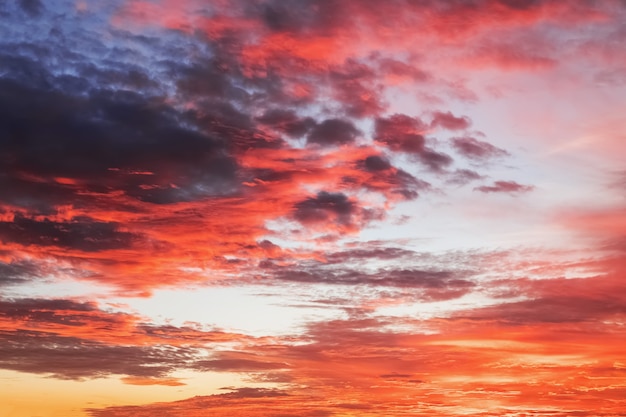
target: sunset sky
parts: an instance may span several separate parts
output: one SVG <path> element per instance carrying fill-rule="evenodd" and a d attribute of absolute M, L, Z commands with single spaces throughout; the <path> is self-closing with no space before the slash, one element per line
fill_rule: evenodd
<path fill-rule="evenodd" d="M 612 0 L 0 0 L 0 417 L 300 417 L 399 416 L 626 417 L 626 1 Z"/>

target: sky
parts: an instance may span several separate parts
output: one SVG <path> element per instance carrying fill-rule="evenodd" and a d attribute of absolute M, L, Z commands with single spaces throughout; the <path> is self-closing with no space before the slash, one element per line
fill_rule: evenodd
<path fill-rule="evenodd" d="M 489 416 L 626 417 L 626 3 L 621 0 L 109 0 L 8 0 L 0 2 L 0 415 L 7 417 L 209 417 Z"/>

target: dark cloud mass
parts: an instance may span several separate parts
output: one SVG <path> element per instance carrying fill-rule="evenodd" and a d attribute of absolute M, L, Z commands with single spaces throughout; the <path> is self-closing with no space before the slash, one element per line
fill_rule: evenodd
<path fill-rule="evenodd" d="M 304 224 L 322 222 L 333 220 L 343 224 L 347 224 L 351 222 L 351 217 L 357 209 L 355 203 L 348 198 L 345 194 L 339 193 L 333 193 L 322 191 L 315 197 L 310 197 L 303 201 L 297 203 L 294 208 L 294 218 Z"/>
<path fill-rule="evenodd" d="M 10 332 L 0 330 L 0 367 L 16 371 L 43 374 L 49 374 L 62 379 L 74 379 L 102 377 L 112 374 L 152 377 L 162 376 L 183 364 L 190 354 L 188 350 L 163 346 L 151 346 L 147 347 L 116 345 L 107 345 L 102 343 L 92 342 L 70 337 L 63 337 L 48 333 L 18 330 Z"/>
<path fill-rule="evenodd" d="M 45 219 L 40 221 L 20 216 L 16 216 L 11 222 L 0 222 L 0 240 L 5 243 L 14 242 L 22 245 L 55 246 L 89 252 L 104 250 L 128 248 L 136 238 L 132 233 L 119 231 L 118 224 L 111 222 L 98 222 L 88 218 L 75 218 L 68 222 L 56 222 Z"/>
<path fill-rule="evenodd" d="M 40 0 L 18 0 L 19 5 L 28 15 L 32 17 L 36 17 L 40 15 L 43 9 L 43 6 Z"/>
<path fill-rule="evenodd" d="M 84 302 L 76 302 L 71 300 L 59 299 L 21 299 L 8 301 L 4 300 L 0 300 L 0 317 L 12 319 L 21 318 L 26 318 L 38 321 L 48 321 L 44 317 L 55 319 L 55 310 L 70 311 L 82 313 L 95 311 L 96 307 L 94 303 Z M 32 317 L 38 314 L 42 314 L 42 317 Z"/>
<path fill-rule="evenodd" d="M 299 118 L 295 112 L 288 110 L 272 109 L 267 111 L 261 116 L 257 118 L 259 122 L 289 136 L 294 138 L 303 136 L 308 131 L 315 125 L 315 121 L 311 117 L 303 118 Z"/>
<path fill-rule="evenodd" d="M 194 123 L 193 116 L 179 114 L 157 99 L 152 102 L 134 92 L 95 91 L 88 99 L 53 90 L 40 90 L 4 79 L 0 96 L 0 128 L 3 133 L 1 142 L 5 174 L 0 180 L 10 187 L 27 175 L 43 178 L 45 182 L 57 177 L 67 178 L 104 191 L 126 186 L 126 193 L 141 200 L 158 203 L 182 201 L 203 196 L 233 192 L 236 164 L 228 154 L 224 144 L 217 139 L 187 128 L 181 127 L 179 123 Z M 147 175 L 133 176 L 127 172 L 145 172 Z"/>
<path fill-rule="evenodd" d="M 307 136 L 307 142 L 318 144 L 324 146 L 341 145 L 353 143 L 359 133 L 359 131 L 352 122 L 340 119 L 327 119 L 315 126 Z"/>
<path fill-rule="evenodd" d="M 24 283 L 31 279 L 42 276 L 43 272 L 39 266 L 32 262 L 22 260 L 20 261 L 14 261 L 6 263 L 0 261 L 0 286 Z"/>
<path fill-rule="evenodd" d="M 381 171 L 388 170 L 391 166 L 390 162 L 386 159 L 380 156 L 376 155 L 372 155 L 365 158 L 364 163 L 365 168 L 370 171 Z"/>

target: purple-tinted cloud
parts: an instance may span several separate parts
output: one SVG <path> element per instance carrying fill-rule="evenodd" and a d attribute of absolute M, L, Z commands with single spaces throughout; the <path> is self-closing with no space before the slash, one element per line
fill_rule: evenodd
<path fill-rule="evenodd" d="M 528 185 L 523 185 L 518 183 L 514 181 L 496 181 L 490 186 L 480 186 L 473 189 L 485 193 L 510 193 L 512 194 L 532 191 L 535 187 Z"/>

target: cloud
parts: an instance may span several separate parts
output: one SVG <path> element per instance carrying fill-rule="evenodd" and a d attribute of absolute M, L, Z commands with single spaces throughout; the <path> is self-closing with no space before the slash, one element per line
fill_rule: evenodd
<path fill-rule="evenodd" d="M 134 377 L 123 377 L 121 379 L 123 383 L 131 385 L 148 386 L 152 385 L 173 386 L 182 386 L 187 385 L 177 378 L 156 378 Z"/>
<path fill-rule="evenodd" d="M 321 191 L 314 197 L 310 197 L 295 204 L 293 212 L 293 218 L 304 225 L 315 227 L 321 227 L 330 225 L 334 225 L 343 229 L 346 228 L 351 229 L 367 214 L 363 209 L 359 207 L 357 202 L 352 200 L 342 193 L 334 193 Z"/>
<path fill-rule="evenodd" d="M 14 242 L 22 245 L 55 246 L 89 252 L 126 248 L 130 246 L 137 237 L 130 233 L 118 230 L 119 224 L 112 222 L 98 222 L 85 217 L 74 218 L 67 222 L 56 222 L 45 219 L 40 221 L 16 215 L 12 222 L 0 222 L 0 240 L 7 242 Z"/>
<path fill-rule="evenodd" d="M 183 326 L 161 325 L 145 322 L 145 319 L 133 314 L 117 311 L 103 310 L 94 302 L 88 302 L 65 299 L 20 298 L 22 299 L 0 299 L 0 330 L 6 331 L 6 338 L 12 337 L 17 330 L 34 331 L 43 336 L 59 336 L 76 339 L 79 344 L 83 341 L 109 345 L 117 344 L 143 346 L 147 344 L 176 346 L 199 347 L 208 344 L 246 340 L 244 335 L 216 330 L 207 330 Z"/>
<path fill-rule="evenodd" d="M 92 312 L 96 310 L 95 303 L 85 302 L 83 303 L 70 300 L 59 299 L 55 300 L 51 299 L 23 299 L 15 301 L 0 301 L 0 317 L 10 319 L 21 319 L 26 318 L 38 322 L 46 322 L 69 325 L 80 325 L 84 323 L 79 320 L 75 320 L 70 316 L 56 316 L 55 310 L 68 311 L 72 311 L 78 314 L 84 314 L 88 312 Z"/>
<path fill-rule="evenodd" d="M 424 149 L 419 155 L 419 160 L 431 170 L 436 172 L 443 171 L 444 169 L 452 164 L 453 160 L 450 156 L 444 153 L 428 149 Z"/>
<path fill-rule="evenodd" d="M 433 118 L 430 124 L 431 127 L 440 127 L 449 130 L 463 130 L 468 128 L 471 126 L 471 122 L 469 118 L 465 116 L 459 117 L 455 116 L 450 112 L 433 112 Z"/>
<path fill-rule="evenodd" d="M 372 273 L 342 267 L 343 263 L 338 263 L 339 267 L 327 267 L 320 265 L 312 265 L 298 269 L 289 269 L 281 268 L 276 270 L 273 275 L 274 278 L 283 281 L 310 284 L 336 285 L 356 287 L 370 286 L 377 289 L 390 288 L 413 289 L 412 296 L 416 299 L 438 301 L 457 298 L 474 291 L 476 284 L 462 272 L 441 270 L 397 269 L 382 269 Z M 333 257 L 331 261 L 338 262 L 339 257 Z"/>
<path fill-rule="evenodd" d="M 315 126 L 313 128 L 307 136 L 307 143 L 319 144 L 323 146 L 342 145 L 348 144 L 354 142 L 357 136 L 360 132 L 350 121 L 339 119 L 327 119 Z"/>
<path fill-rule="evenodd" d="M 36 277 L 40 277 L 45 273 L 38 264 L 24 260 L 16 260 L 6 263 L 0 261 L 0 287 L 5 286 L 18 284 L 27 282 L 27 281 Z"/>
<path fill-rule="evenodd" d="M 284 369 L 290 367 L 287 363 L 264 361 L 251 355 L 221 353 L 218 359 L 199 360 L 193 363 L 194 369 L 205 371 L 219 371 L 242 372 L 249 372 L 275 370 Z"/>
<path fill-rule="evenodd" d="M 401 114 L 395 114 L 387 118 L 378 118 L 375 122 L 375 128 L 374 139 L 378 142 L 386 146 L 391 150 L 415 154 L 421 154 L 424 150 L 425 140 L 422 134 L 426 130 L 426 126 L 420 119 Z"/>
<path fill-rule="evenodd" d="M 146 323 L 140 317 L 127 313 L 102 310 L 95 302 L 84 302 L 66 299 L 2 299 L 0 303 L 0 338 L 2 342 L 0 368 L 38 374 L 49 374 L 54 377 L 64 379 L 79 379 L 105 377 L 114 374 L 127 376 L 125 383 L 140 385 L 181 385 L 178 381 L 166 375 L 181 369 L 213 370 L 226 371 L 230 369 L 244 371 L 253 369 L 264 370 L 281 368 L 286 365 L 260 359 L 256 361 L 248 356 L 223 353 L 219 358 L 208 360 L 202 352 L 206 347 L 253 340 L 244 335 L 220 331 Z"/>
<path fill-rule="evenodd" d="M 444 153 L 431 149 L 426 146 L 426 140 L 423 134 L 429 129 L 427 125 L 418 118 L 408 116 L 401 114 L 395 114 L 387 118 L 376 118 L 375 125 L 374 139 L 381 144 L 386 146 L 393 151 L 406 153 L 416 158 L 432 171 L 441 171 L 452 163 L 452 158 Z"/>
<path fill-rule="evenodd" d="M 485 159 L 501 157 L 510 155 L 509 153 L 487 142 L 478 140 L 471 137 L 457 137 L 452 139 L 452 144 L 457 152 L 469 159 L 476 160 L 485 160 Z"/>
<path fill-rule="evenodd" d="M 466 132 L 480 119 L 442 110 L 485 105 L 484 91 L 538 69 L 565 82 L 592 41 L 607 44 L 616 68 L 622 59 L 613 36 L 623 14 L 617 3 L 496 0 L 442 2 L 293 0 L 254 2 L 151 1 L 131 0 L 84 5 L 18 0 L 0 5 L 3 28 L 0 85 L 0 277 L 1 288 L 24 295 L 36 281 L 61 282 L 66 278 L 97 281 L 113 287 L 117 296 L 147 296 L 156 288 L 212 285 L 237 286 L 257 285 L 281 295 L 278 304 L 320 309 L 334 317 L 308 315 L 286 334 L 257 337 L 193 325 L 163 324 L 107 304 L 105 300 L 15 298 L 0 300 L 0 368 L 65 379 L 121 376 L 123 384 L 175 386 L 195 382 L 177 378 L 176 372 L 234 373 L 251 386 L 233 386 L 229 393 L 158 404 L 88 410 L 93 416 L 213 415 L 325 416 L 359 413 L 365 415 L 617 415 L 623 407 L 623 284 L 623 208 L 562 219 L 566 228 L 605 240 L 584 261 L 556 266 L 547 254 L 515 263 L 502 254 L 465 251 L 429 254 L 430 232 L 380 224 L 381 220 L 451 213 L 474 216 L 476 196 L 457 186 L 490 178 L 491 163 L 509 153 Z M 523 193 L 534 188 L 510 180 L 474 187 L 482 193 Z M 594 51 L 583 66 L 613 72 Z M 296 301 L 285 298 L 284 291 L 300 288 Z M 454 231 L 464 229 L 462 215 L 451 224 Z M 433 246 L 455 244 L 452 237 L 435 241 Z M 591 277 L 570 277 L 577 267 Z M 448 131 L 458 135 L 448 141 L 439 137 Z M 414 207 L 400 205 L 421 196 Z"/>
<path fill-rule="evenodd" d="M 387 106 L 382 97 L 382 87 L 376 83 L 376 73 L 372 66 L 353 60 L 348 60 L 344 65 L 331 71 L 329 75 L 330 82 L 334 89 L 334 97 L 349 116 L 360 118 L 377 115 L 383 113 Z"/>
<path fill-rule="evenodd" d="M 485 177 L 474 171 L 466 169 L 458 169 L 450 175 L 448 182 L 452 184 L 464 185 L 470 182 L 479 180 Z"/>
<path fill-rule="evenodd" d="M 394 416 L 405 415 L 407 407 L 416 407 L 412 394 L 426 399 L 419 407 L 420 412 L 441 416 L 449 414 L 449 409 L 441 409 L 440 404 L 450 402 L 450 395 L 460 404 L 481 403 L 481 412 L 545 412 L 553 406 L 553 399 L 544 396 L 544 390 L 550 388 L 558 397 L 563 416 L 575 409 L 582 415 L 610 414 L 622 406 L 620 383 L 624 370 L 611 364 L 620 354 L 614 344 L 620 336 L 600 330 L 594 333 L 608 344 L 602 350 L 604 360 L 600 364 L 595 360 L 598 347 L 576 328 L 562 332 L 555 341 L 554 328 L 547 329 L 531 325 L 499 326 L 489 321 L 474 323 L 467 319 L 435 320 L 447 328 L 445 333 L 428 333 L 396 330 L 392 332 L 383 330 L 384 325 L 398 325 L 397 321 L 354 317 L 348 320 L 333 320 L 309 324 L 305 343 L 279 346 L 273 345 L 257 346 L 256 353 L 271 356 L 279 353 L 290 360 L 292 377 L 296 383 L 282 390 L 240 388 L 226 394 L 191 398 L 171 403 L 158 403 L 136 407 L 113 407 L 88 411 L 95 416 L 138 416 L 175 411 L 191 416 L 224 415 L 235 407 L 244 416 L 255 416 L 270 409 L 278 415 L 331 415 L 347 410 L 369 410 L 373 413 Z M 591 390 L 586 389 L 598 376 L 619 385 Z M 495 404 L 488 401 L 495 393 L 503 394 Z"/>
<path fill-rule="evenodd" d="M 53 334 L 33 331 L 16 330 L 12 332 L 0 331 L 0 339 L 2 343 L 0 349 L 0 368 L 39 374 L 49 374 L 60 379 L 75 379 L 101 377 L 111 374 L 128 375 L 146 377 L 160 377 L 170 372 L 188 359 L 191 353 L 190 349 L 155 346 L 136 346 L 110 345 L 82 340 L 77 338 L 57 336 Z"/>
<path fill-rule="evenodd" d="M 309 395 L 293 395 L 286 391 L 273 389 L 248 387 L 234 389 L 229 393 L 207 396 L 201 396 L 173 403 L 152 404 L 145 406 L 123 407 L 114 407 L 99 410 L 90 408 L 87 412 L 94 417 L 109 417 L 114 416 L 123 417 L 131 415 L 141 417 L 157 414 L 166 414 L 174 411 L 181 412 L 186 415 L 195 417 L 204 416 L 209 412 L 214 416 L 226 416 L 232 414 L 232 407 L 237 408 L 238 412 L 246 416 L 293 417 L 299 416 L 306 417 L 328 417 L 334 414 L 332 406 L 325 405 L 318 397 Z M 342 410 L 337 405 L 338 411 Z"/>
<path fill-rule="evenodd" d="M 307 133 L 316 123 L 311 117 L 303 118 L 299 118 L 293 110 L 272 109 L 267 111 L 261 116 L 257 118 L 259 122 L 293 138 L 301 137 Z"/>
<path fill-rule="evenodd" d="M 431 189 L 430 183 L 418 179 L 404 170 L 393 167 L 388 159 L 380 155 L 368 155 L 365 159 L 357 162 L 357 166 L 369 173 L 368 177 L 364 178 L 362 183 L 365 188 L 383 193 L 392 201 L 398 198 L 406 200 L 412 200 L 418 197 L 420 192 Z"/>
<path fill-rule="evenodd" d="M 269 225 L 291 220 L 337 237 L 343 233 L 355 233 L 386 218 L 385 213 L 403 201 L 410 201 L 436 188 L 434 180 L 452 168 L 454 161 L 431 135 L 434 127 L 456 131 L 470 126 L 470 118 L 449 112 L 422 110 L 431 121 L 404 114 L 389 114 L 386 100 L 409 83 L 443 97 L 454 82 L 447 72 L 433 72 L 432 61 L 405 52 L 416 26 L 439 40 L 456 36 L 442 30 L 444 23 L 469 13 L 478 18 L 473 8 L 459 4 L 436 7 L 434 3 L 346 5 L 332 2 L 298 2 L 298 8 L 272 1 L 261 4 L 205 5 L 193 0 L 155 4 L 135 0 L 84 10 L 69 4 L 38 9 L 44 30 L 51 30 L 45 41 L 9 24 L 2 59 L 8 65 L 0 81 L 0 101 L 2 162 L 0 176 L 1 233 L 10 253 L 6 258 L 70 264 L 73 269 L 52 271 L 54 275 L 101 281 L 144 296 L 155 288 L 183 283 L 216 282 L 237 271 L 247 271 L 260 260 L 282 261 L 295 253 L 282 246 L 270 252 L 256 244 L 274 232 Z M 528 25 L 514 10 L 490 3 L 482 11 L 503 21 Z M 400 16 L 392 32 L 369 33 L 362 28 L 386 24 L 382 16 Z M 475 39 L 488 28 L 478 26 L 477 22 L 461 22 L 458 32 Z M 26 2 L 5 4 L 4 13 L 16 22 Z M 52 24 L 54 14 L 67 16 L 66 26 Z M 466 174 L 456 182 L 475 180 L 484 173 Z M 532 6 L 526 19 L 537 21 L 539 11 Z M 405 156 L 425 169 L 402 163 Z M 433 24 L 419 25 L 427 13 Z M 306 234 L 291 233 L 295 241 Z"/>
<path fill-rule="evenodd" d="M 374 172 L 379 171 L 383 171 L 387 170 L 391 168 L 390 162 L 386 159 L 378 155 L 371 155 L 366 157 L 364 161 L 364 166 L 368 171 L 372 171 Z"/>
<path fill-rule="evenodd" d="M 489 186 L 480 186 L 473 189 L 484 193 L 513 193 L 528 192 L 533 190 L 535 188 L 532 186 L 519 184 L 513 181 L 495 181 L 493 185 Z"/>
<path fill-rule="evenodd" d="M 13 157 L 5 163 L 4 170 L 10 174 L 3 178 L 4 187 L 15 190 L 24 182 L 27 190 L 8 195 L 8 201 L 14 204 L 26 201 L 25 192 L 36 198 L 40 193 L 34 192 L 39 188 L 53 194 L 58 190 L 61 196 L 65 193 L 79 197 L 86 189 L 103 193 L 123 186 L 126 194 L 143 201 L 166 204 L 206 196 L 232 192 L 236 187 L 235 177 L 236 163 L 218 139 L 180 126 L 175 114 L 167 105 L 151 102 L 139 94 L 128 92 L 102 91 L 93 92 L 88 99 L 58 91 L 47 91 L 2 79 L 3 93 L 0 97 L 0 113 L 4 122 L 1 127 L 9 133 L 1 145 Z M 77 186 L 66 185 L 53 181 L 55 177 L 72 179 Z M 50 107 L 55 109 L 55 117 L 44 116 Z M 192 123 L 199 124 L 188 116 L 179 115 Z M 145 175 L 133 175 L 129 172 L 145 172 Z"/>
<path fill-rule="evenodd" d="M 325 262 L 335 264 L 343 264 L 352 261 L 362 262 L 362 260 L 371 259 L 398 260 L 416 255 L 414 251 L 390 245 L 377 246 L 376 244 L 369 245 L 366 243 L 361 243 L 358 248 L 343 250 L 345 251 L 336 251 L 326 254 L 325 258 Z"/>
<path fill-rule="evenodd" d="M 38 17 L 42 12 L 43 6 L 40 0 L 19 0 L 18 3 L 22 10 L 32 17 Z"/>

